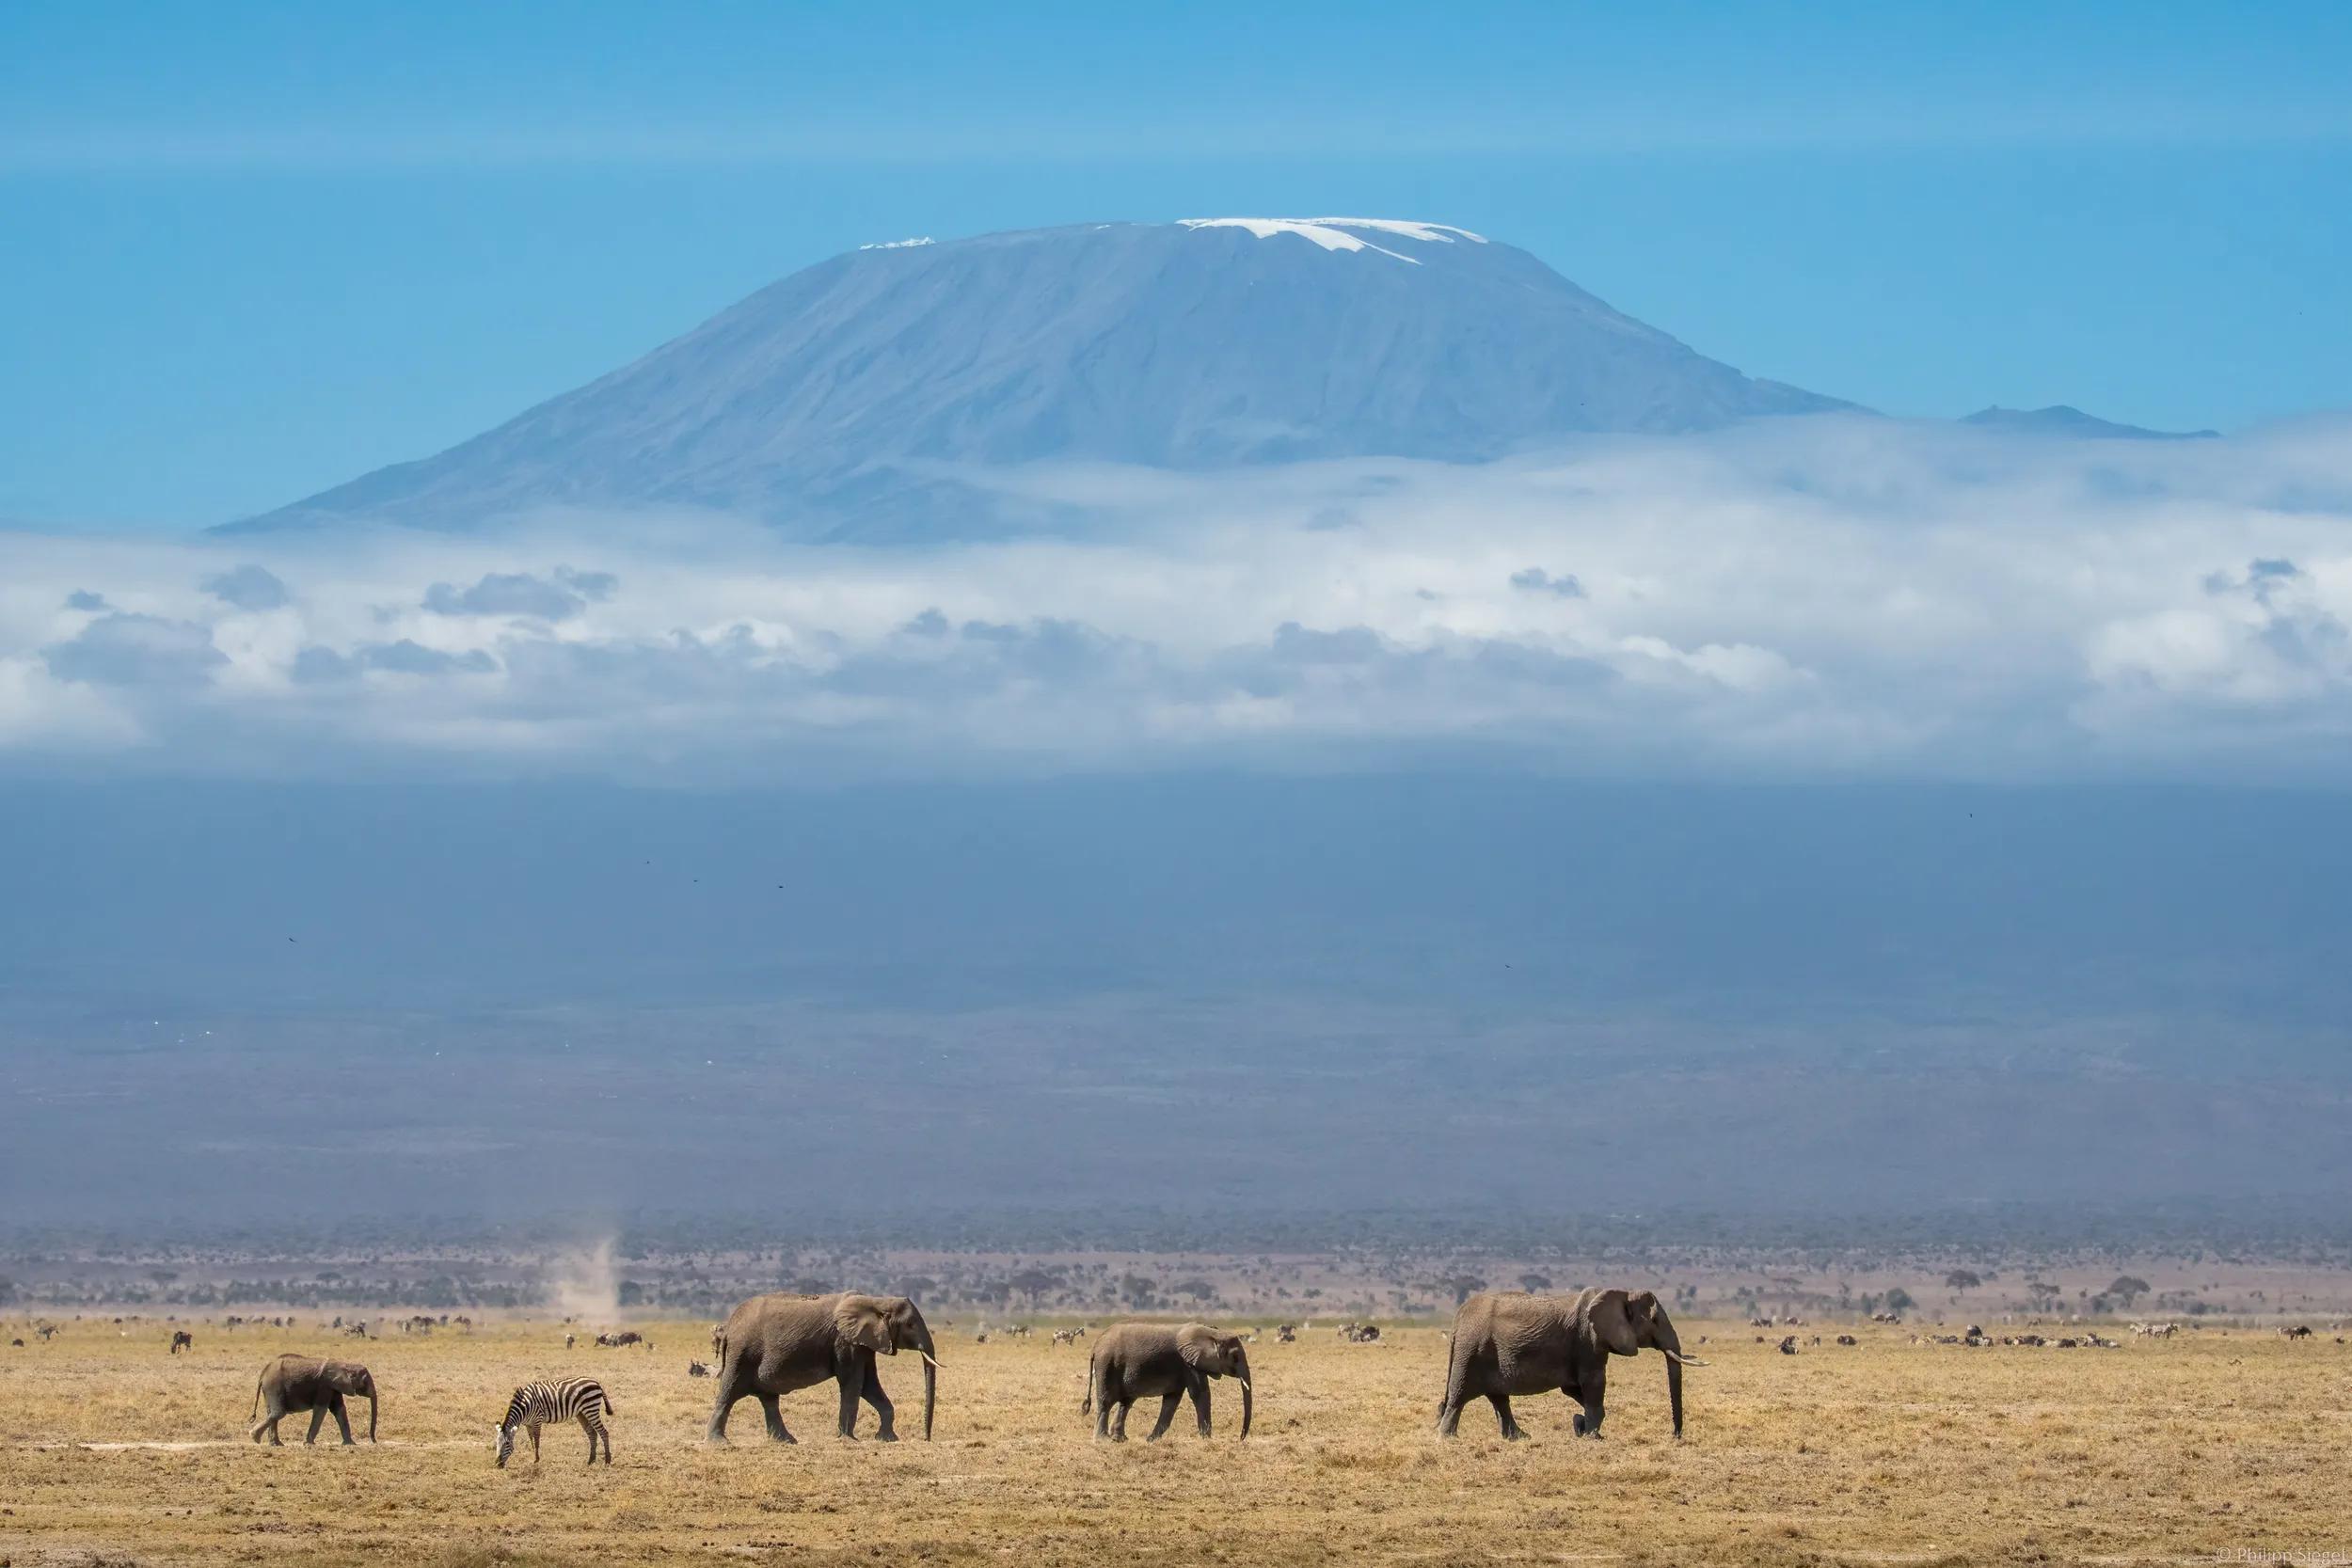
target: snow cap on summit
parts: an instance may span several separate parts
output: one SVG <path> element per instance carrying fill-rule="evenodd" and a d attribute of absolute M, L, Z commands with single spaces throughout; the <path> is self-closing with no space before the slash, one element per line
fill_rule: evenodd
<path fill-rule="evenodd" d="M 1366 240 L 1347 230 L 1368 230 L 1424 243 L 1454 244 L 1456 237 L 1481 245 L 1487 243 L 1482 235 L 1453 226 L 1404 220 L 1336 217 L 1304 218 L 1220 217 L 1180 219 L 1185 229 L 1240 228 L 1262 239 L 1292 233 L 1329 251 L 1359 251 L 1368 249 L 1414 264 L 1420 264 L 1417 259 Z"/>

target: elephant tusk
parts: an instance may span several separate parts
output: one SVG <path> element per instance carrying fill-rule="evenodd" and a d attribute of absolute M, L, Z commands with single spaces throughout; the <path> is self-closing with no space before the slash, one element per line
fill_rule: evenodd
<path fill-rule="evenodd" d="M 1672 1360 L 1685 1366 L 1704 1368 L 1709 1364 L 1702 1359 L 1683 1354 L 1679 1353 L 1668 1351 L 1663 1353 Z"/>
<path fill-rule="evenodd" d="M 927 1353 L 918 1351 L 918 1355 L 934 1370 L 939 1370 L 941 1366 L 937 1359 Z"/>

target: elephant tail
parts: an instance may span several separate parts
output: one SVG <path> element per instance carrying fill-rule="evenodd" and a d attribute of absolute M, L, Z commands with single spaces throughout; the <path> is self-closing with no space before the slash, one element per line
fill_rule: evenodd
<path fill-rule="evenodd" d="M 1089 1364 L 1085 1395 L 1082 1401 L 1081 1415 L 1090 1414 L 1093 1409 L 1096 1395 L 1097 1365 L 1090 1356 Z"/>

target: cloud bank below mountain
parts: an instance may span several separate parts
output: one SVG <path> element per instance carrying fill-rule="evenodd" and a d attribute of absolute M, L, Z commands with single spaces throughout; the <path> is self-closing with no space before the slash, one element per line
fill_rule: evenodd
<path fill-rule="evenodd" d="M 171 540 L 0 534 L 0 758 L 16 769 L 91 766 L 276 776 L 371 772 L 579 774 L 662 782 L 1216 765 L 1327 768 L 1451 757 L 1595 773 L 1795 777 L 1864 775 L 2032 779 L 2108 775 L 2340 778 L 2352 770 L 2352 420 L 2312 420 L 2221 441 L 2158 445 L 2015 439 L 1966 429 L 1815 415 L 1675 438 L 1593 437 L 1542 457 L 1470 467 L 1392 460 L 1294 465 L 1209 475 L 1057 465 L 959 473 L 1052 521 L 1052 531 L 984 544 L 884 548 L 797 546 L 712 514 L 559 515 L 470 538 L 397 531 Z"/>

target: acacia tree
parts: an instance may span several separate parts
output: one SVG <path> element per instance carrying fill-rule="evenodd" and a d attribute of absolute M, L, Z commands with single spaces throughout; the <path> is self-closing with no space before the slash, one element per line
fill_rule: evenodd
<path fill-rule="evenodd" d="M 1487 1282 L 1481 1277 L 1465 1273 L 1449 1276 L 1438 1282 L 1440 1288 L 1449 1290 L 1453 1292 L 1454 1304 L 1458 1307 L 1467 1300 L 1469 1294 L 1487 1288 Z"/>

